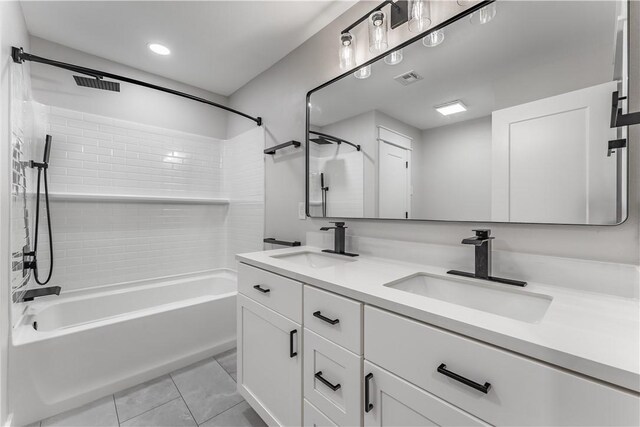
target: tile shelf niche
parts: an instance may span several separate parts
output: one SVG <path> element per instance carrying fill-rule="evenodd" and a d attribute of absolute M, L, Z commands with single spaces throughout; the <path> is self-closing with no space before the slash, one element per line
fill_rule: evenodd
<path fill-rule="evenodd" d="M 119 194 L 100 194 L 78 193 L 49 193 L 51 200 L 60 201 L 74 201 L 83 202 L 87 201 L 104 202 L 150 203 L 168 203 L 191 204 L 226 205 L 231 201 L 227 198 L 193 197 L 171 196 L 155 196 L 141 195 Z"/>

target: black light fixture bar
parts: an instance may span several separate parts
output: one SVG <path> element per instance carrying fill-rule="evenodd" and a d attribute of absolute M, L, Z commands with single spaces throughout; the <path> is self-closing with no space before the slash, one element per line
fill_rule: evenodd
<path fill-rule="evenodd" d="M 277 245 L 288 246 L 294 247 L 301 246 L 301 243 L 298 241 L 292 241 L 294 242 L 280 240 L 273 238 L 264 238 L 263 241 L 265 243 L 273 244 Z"/>
<path fill-rule="evenodd" d="M 394 29 L 408 21 L 408 0 L 399 0 L 395 1 L 391 0 L 384 0 L 384 1 L 367 13 L 353 23 L 342 31 L 341 34 L 350 32 L 354 28 L 363 22 L 373 13 L 383 9 L 386 5 L 391 5 L 391 28 Z"/>
<path fill-rule="evenodd" d="M 124 82 L 152 89 L 171 94 L 216 107 L 241 116 L 256 122 L 258 126 L 262 125 L 262 117 L 254 117 L 239 111 L 212 101 L 182 92 L 131 78 L 98 70 L 53 60 L 26 53 L 22 48 L 12 47 L 12 58 L 15 63 L 21 64 L 27 61 L 48 65 L 91 76 L 97 79 L 107 78 Z"/>
<path fill-rule="evenodd" d="M 309 133 L 317 135 L 329 141 L 335 142 L 335 143 L 339 144 L 344 143 L 353 147 L 358 151 L 361 151 L 361 146 L 340 138 L 327 134 L 315 131 L 310 130 Z"/>
<path fill-rule="evenodd" d="M 273 155 L 279 150 L 290 146 L 299 147 L 302 145 L 299 141 L 291 140 L 291 141 L 268 148 L 264 150 L 264 153 L 269 155 Z"/>

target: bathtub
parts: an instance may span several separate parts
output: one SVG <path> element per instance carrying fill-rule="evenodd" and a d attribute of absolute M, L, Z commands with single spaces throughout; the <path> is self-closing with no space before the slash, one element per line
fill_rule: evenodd
<path fill-rule="evenodd" d="M 61 296 L 28 303 L 19 324 L 13 329 L 9 358 L 9 406 L 15 425 L 24 425 L 84 404 L 101 397 L 154 378 L 234 347 L 236 340 L 236 321 L 235 310 L 237 286 L 235 273 L 228 269 L 157 280 L 110 286 L 64 294 L 64 286 Z"/>

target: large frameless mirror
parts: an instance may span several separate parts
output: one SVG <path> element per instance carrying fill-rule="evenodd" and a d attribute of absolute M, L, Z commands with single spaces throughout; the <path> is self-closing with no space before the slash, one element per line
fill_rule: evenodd
<path fill-rule="evenodd" d="M 612 127 L 612 96 L 616 91 L 622 99 L 627 93 L 627 1 L 496 1 L 484 9 L 463 17 L 404 46 L 400 55 L 380 57 L 367 68 L 348 73 L 312 91 L 308 94 L 307 151 L 307 212 L 313 217 L 402 219 L 453 221 L 616 225 L 627 219 L 628 168 L 625 127 Z"/>

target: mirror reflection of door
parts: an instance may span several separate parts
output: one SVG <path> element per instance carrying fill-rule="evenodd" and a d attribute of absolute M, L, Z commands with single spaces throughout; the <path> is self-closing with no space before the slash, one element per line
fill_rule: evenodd
<path fill-rule="evenodd" d="M 382 218 L 409 218 L 411 209 L 410 169 L 411 139 L 403 135 L 383 127 L 379 127 L 378 186 L 379 190 L 378 199 L 378 216 Z"/>

